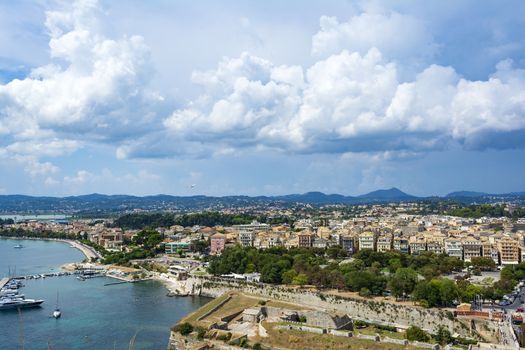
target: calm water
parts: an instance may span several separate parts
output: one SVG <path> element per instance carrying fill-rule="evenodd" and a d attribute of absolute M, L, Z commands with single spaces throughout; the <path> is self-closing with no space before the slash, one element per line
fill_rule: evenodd
<path fill-rule="evenodd" d="M 46 300 L 41 308 L 23 310 L 21 319 L 16 311 L 0 311 L 0 349 L 21 349 L 21 334 L 24 340 L 25 349 L 46 349 L 49 341 L 53 349 L 128 349 L 130 340 L 136 334 L 134 349 L 166 349 L 170 326 L 183 316 L 201 306 L 210 299 L 203 298 L 166 298 L 166 289 L 158 282 L 149 282 L 103 286 L 117 280 L 106 278 L 96 278 L 81 282 L 69 276 L 24 281 L 25 285 L 20 291 L 29 298 L 38 298 Z M 7 275 L 8 265 L 13 269 L 16 264 L 17 275 L 56 271 L 61 264 L 83 260 L 83 254 L 66 244 L 57 242 L 0 239 L 0 269 L 4 269 L 0 276 Z M 50 317 L 55 305 L 57 290 L 59 294 L 59 305 L 62 311 L 62 317 L 57 320 Z M 12 248 L 19 243 L 23 245 L 23 249 Z"/>

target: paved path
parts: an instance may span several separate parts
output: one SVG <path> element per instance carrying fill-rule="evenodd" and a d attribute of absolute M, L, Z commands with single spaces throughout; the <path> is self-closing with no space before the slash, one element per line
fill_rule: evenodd
<path fill-rule="evenodd" d="M 87 259 L 96 258 L 102 258 L 102 256 L 92 248 L 77 241 L 71 240 L 63 240 L 63 241 L 68 243 L 73 247 L 80 250 L 86 257 Z"/>

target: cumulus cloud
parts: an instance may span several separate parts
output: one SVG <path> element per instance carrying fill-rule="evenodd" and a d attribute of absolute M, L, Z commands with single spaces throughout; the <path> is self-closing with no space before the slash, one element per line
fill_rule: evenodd
<path fill-rule="evenodd" d="M 58 156 L 74 152 L 85 141 L 114 143 L 143 134 L 156 128 L 156 109 L 163 98 L 147 89 L 147 83 L 152 72 L 149 50 L 141 36 L 132 36 L 114 40 L 105 36 L 97 21 L 100 12 L 97 2 L 93 0 L 80 0 L 64 10 L 46 12 L 46 27 L 50 36 L 49 47 L 52 60 L 50 64 L 33 69 L 29 76 L 24 79 L 15 79 L 0 87 L 0 134 L 9 135 L 8 139 L 16 141 L 3 146 L 13 154 L 31 154 L 35 156 Z"/>
<path fill-rule="evenodd" d="M 141 36 L 132 36 L 113 39 L 108 37 L 97 21 L 101 14 L 96 0 L 81 0 L 66 10 L 46 12 L 46 25 L 50 38 L 51 63 L 33 70 L 27 78 L 0 85 L 0 154 L 27 160 L 30 173 L 48 176 L 55 168 L 49 163 L 38 161 L 42 157 L 60 157 L 92 144 L 105 143 L 114 146 L 117 159 L 168 157 L 209 157 L 233 154 L 242 150 L 274 150 L 291 153 L 315 153 L 326 152 L 344 154 L 367 152 L 383 159 L 396 159 L 447 148 L 452 144 L 471 149 L 523 147 L 525 130 L 525 73 L 510 61 L 502 61 L 487 79 L 476 81 L 466 79 L 453 68 L 431 63 L 439 46 L 424 22 L 404 14 L 380 9 L 367 9 L 345 21 L 332 17 L 321 17 L 319 32 L 312 37 L 312 52 L 315 62 L 308 67 L 297 65 L 280 65 L 245 52 L 238 57 L 222 59 L 215 69 L 193 72 L 191 80 L 202 87 L 202 94 L 166 114 L 162 97 L 147 88 L 152 65 L 149 49 Z M 89 173 L 79 173 L 64 180 L 70 182 L 89 180 Z M 412 71 L 407 79 L 406 70 Z"/>
<path fill-rule="evenodd" d="M 402 14 L 376 7 L 367 9 L 345 22 L 341 22 L 335 17 L 322 16 L 320 20 L 320 30 L 312 38 L 312 55 L 325 57 L 339 53 L 343 50 L 365 54 L 373 47 L 381 51 L 383 55 L 389 59 L 403 61 L 412 65 L 431 58 L 437 51 L 438 47 L 432 35 L 426 27 L 424 22 L 409 15 Z"/>
<path fill-rule="evenodd" d="M 398 64 L 385 58 L 378 49 L 372 48 L 364 54 L 344 50 L 317 62 L 304 72 L 299 66 L 275 66 L 268 61 L 245 53 L 237 58 L 223 60 L 214 71 L 194 74 L 195 80 L 203 85 L 206 92 L 186 107 L 175 111 L 164 123 L 175 139 L 212 144 L 220 143 L 238 147 L 264 147 L 296 152 L 366 152 L 411 150 L 420 152 L 445 148 L 451 141 L 469 148 L 497 147 L 502 148 L 520 146 L 518 136 L 512 145 L 486 136 L 492 134 L 515 132 L 520 135 L 525 128 L 525 78 L 523 70 L 513 68 L 511 61 L 501 62 L 487 81 L 470 81 L 461 77 L 452 67 L 431 65 L 418 74 L 413 81 L 401 82 L 398 73 Z"/>

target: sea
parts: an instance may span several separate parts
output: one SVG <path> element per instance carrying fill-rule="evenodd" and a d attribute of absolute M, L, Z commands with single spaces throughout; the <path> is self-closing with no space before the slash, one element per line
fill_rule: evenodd
<path fill-rule="evenodd" d="M 25 280 L 20 292 L 28 298 L 46 300 L 40 308 L 24 309 L 19 313 L 15 310 L 0 310 L 0 349 L 52 349 L 56 350 L 91 349 L 167 349 L 170 326 L 187 314 L 207 303 L 211 299 L 202 297 L 168 297 L 166 288 L 158 281 L 106 285 L 117 280 L 105 277 L 96 278 L 79 281 L 73 275 L 33 280 Z M 0 238 L 0 277 L 7 277 L 9 273 L 20 276 L 60 271 L 60 266 L 67 263 L 83 261 L 84 257 L 80 251 L 63 242 L 36 240 L 17 240 Z M 57 294 L 59 307 L 62 313 L 61 318 L 55 320 L 51 315 L 57 302 Z M 18 250 L 13 247 L 19 243 L 24 247 Z"/>

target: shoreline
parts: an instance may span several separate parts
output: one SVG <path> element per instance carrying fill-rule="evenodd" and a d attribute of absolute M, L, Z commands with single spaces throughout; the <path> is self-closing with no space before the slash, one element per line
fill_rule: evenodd
<path fill-rule="evenodd" d="M 75 240 L 66 239 L 50 238 L 27 237 L 23 236 L 19 237 L 3 236 L 0 235 L 0 238 L 6 239 L 21 240 L 32 240 L 53 241 L 60 242 L 68 244 L 72 247 L 80 251 L 84 255 L 86 259 L 91 260 L 91 258 L 101 258 L 101 255 L 92 248 Z"/>

